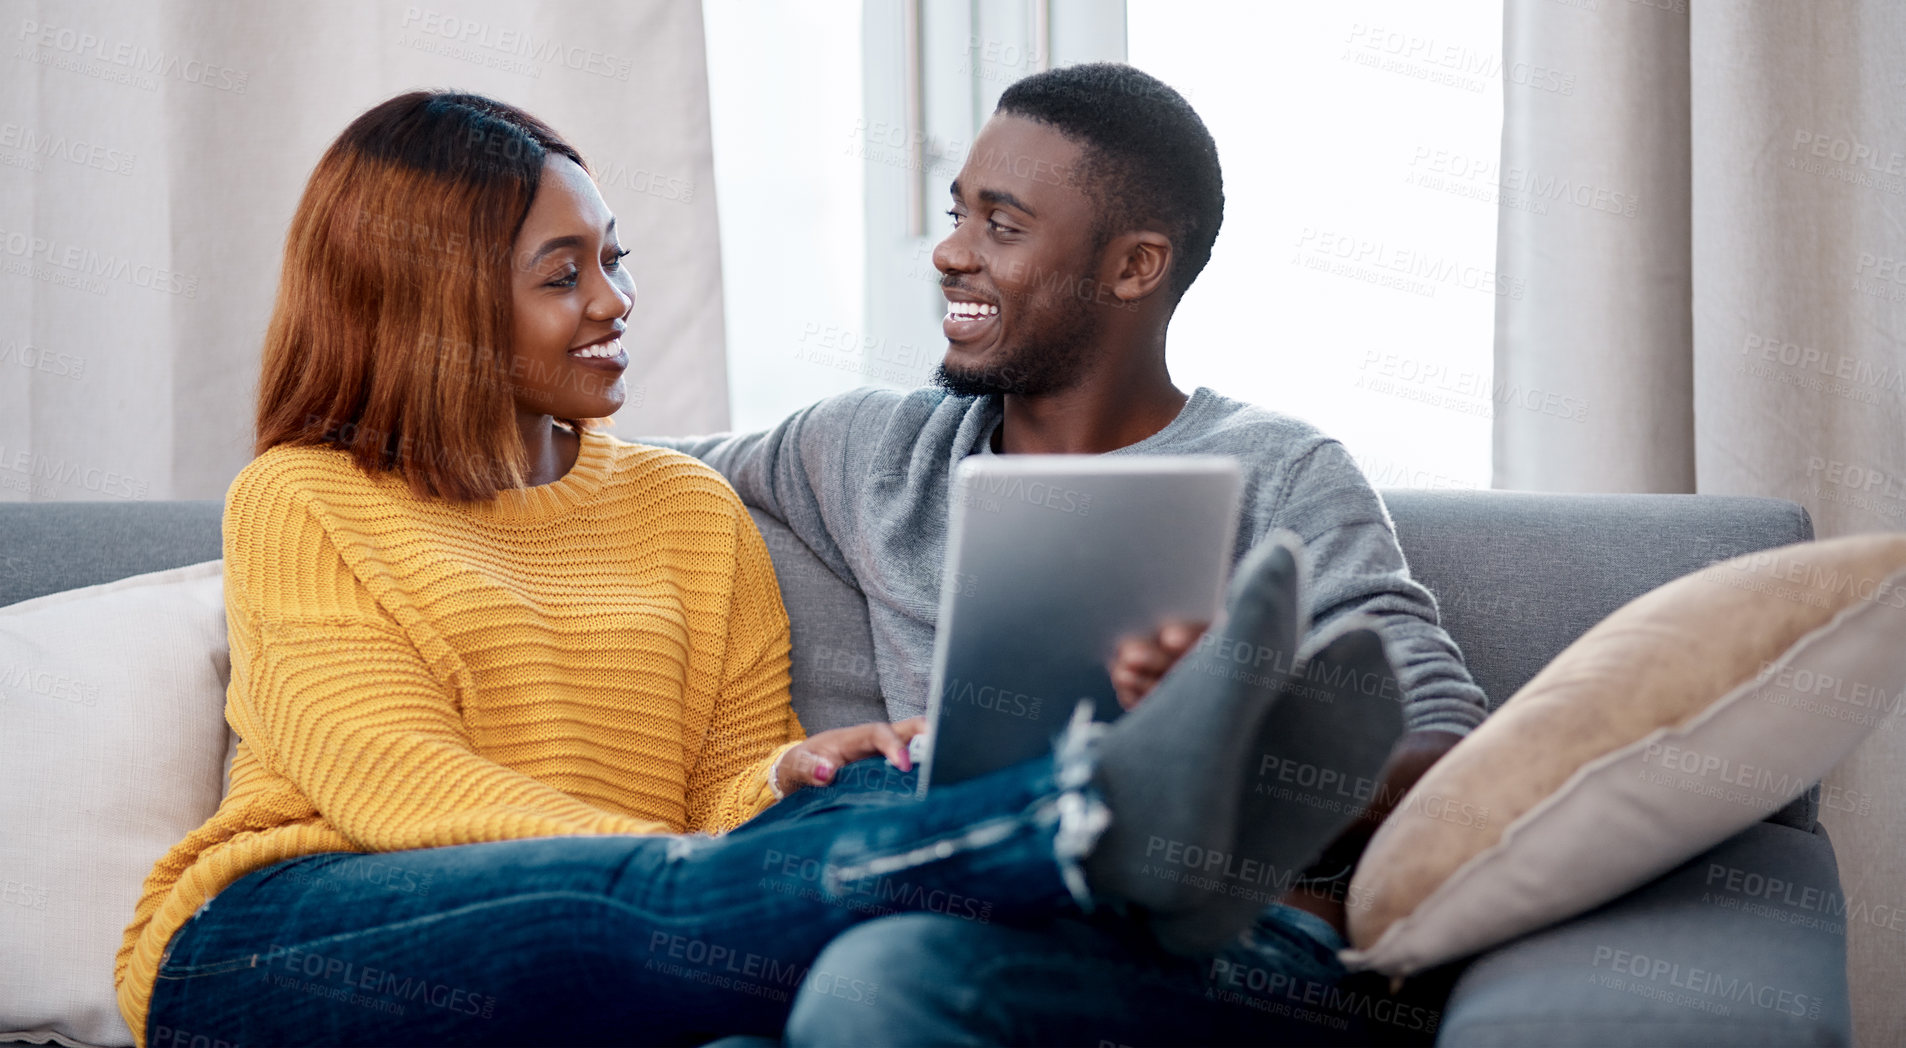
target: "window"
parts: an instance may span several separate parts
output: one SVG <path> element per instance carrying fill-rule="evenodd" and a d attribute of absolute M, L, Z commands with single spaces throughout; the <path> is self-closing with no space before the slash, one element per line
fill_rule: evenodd
<path fill-rule="evenodd" d="M 1225 173 L 1226 217 L 1209 265 L 1181 304 L 1169 335 L 1169 362 L 1180 388 L 1201 385 L 1303 418 L 1343 441 L 1378 487 L 1488 487 L 1490 471 L 1494 315 L 1498 296 L 1520 294 L 1515 278 L 1495 273 L 1495 173 L 1500 152 L 1502 11 L 1499 0 L 1413 0 L 1319 4 L 1128 0 L 1130 62 L 1183 92 L 1215 136 Z"/>
<path fill-rule="evenodd" d="M 802 406 L 862 383 L 850 361 L 819 363 L 823 347 L 858 338 L 864 321 L 863 164 L 854 154 L 854 131 L 863 115 L 859 0 L 804 0 L 762 4 L 748 0 L 704 0 L 716 198 L 719 215 L 732 428 L 740 431 L 766 428 Z"/>
<path fill-rule="evenodd" d="M 1493 328 L 1497 298 L 1521 294 L 1515 278 L 1495 272 L 1495 178 L 1501 126 L 1501 0 L 1420 0 L 1313 5 L 1209 0 L 882 0 L 769 4 L 705 0 L 734 427 L 762 428 L 820 397 L 867 383 L 909 387 L 923 381 L 944 348 L 932 247 L 945 231 L 944 192 L 999 93 L 1013 80 L 1056 63 L 1127 59 L 1182 91 L 1213 131 L 1226 172 L 1227 216 L 1212 261 L 1179 309 L 1171 330 L 1170 364 L 1181 389 L 1201 385 L 1304 418 L 1346 442 L 1378 486 L 1488 486 Z"/>

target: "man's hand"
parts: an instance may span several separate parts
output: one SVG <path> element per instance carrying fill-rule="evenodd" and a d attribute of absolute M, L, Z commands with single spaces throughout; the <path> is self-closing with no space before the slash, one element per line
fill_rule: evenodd
<path fill-rule="evenodd" d="M 775 769 L 776 784 L 784 795 L 806 786 L 823 786 L 829 784 L 841 767 L 854 761 L 877 755 L 885 755 L 889 762 L 904 773 L 912 768 L 906 744 L 926 728 L 924 717 L 915 717 L 891 724 L 874 722 L 817 733 L 784 754 Z"/>
<path fill-rule="evenodd" d="M 1119 641 L 1109 668 L 1119 703 L 1126 710 L 1132 709 L 1149 693 L 1180 658 L 1195 646 L 1209 624 L 1197 622 L 1168 622 L 1152 635 L 1126 637 Z"/>

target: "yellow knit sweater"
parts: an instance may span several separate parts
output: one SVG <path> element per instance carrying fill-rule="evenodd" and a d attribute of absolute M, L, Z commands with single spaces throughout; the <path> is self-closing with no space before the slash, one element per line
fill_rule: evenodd
<path fill-rule="evenodd" d="M 215 815 L 157 862 L 114 966 L 121 1010 L 141 1046 L 157 966 L 172 934 L 205 902 L 243 875 L 289 857 L 327 851 L 377 852 L 551 835 L 722 832 L 772 803 L 767 774 L 783 752 L 805 736 L 788 702 L 789 628 L 764 542 L 739 500 L 718 474 L 689 457 L 586 431 L 574 468 L 556 483 L 508 492 L 477 507 L 416 499 L 395 476 L 367 476 L 337 449 L 277 447 L 256 458 L 232 483 L 224 511 L 224 583 L 232 663 L 225 715 L 240 739 L 228 793 Z"/>

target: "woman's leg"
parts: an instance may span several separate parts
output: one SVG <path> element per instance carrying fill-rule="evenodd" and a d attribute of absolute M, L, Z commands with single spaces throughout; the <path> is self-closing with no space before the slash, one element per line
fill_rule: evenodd
<path fill-rule="evenodd" d="M 1046 918 L 1097 897 L 1148 908 L 1154 933 L 1176 949 L 1202 953 L 1249 923 L 1257 906 L 1153 868 L 1160 850 L 1223 856 L 1235 847 L 1249 776 L 1288 747 L 1275 727 L 1276 674 L 1235 674 L 1224 664 L 1238 645 L 1294 644 L 1295 562 L 1288 548 L 1270 542 L 1239 567 L 1224 624 L 1134 712 L 1108 728 L 1069 731 L 1054 757 L 939 790 L 918 804 L 888 804 L 782 820 L 721 838 L 561 838 L 365 856 L 323 855 L 262 871 L 229 887 L 174 937 L 153 996 L 152 1023 L 231 1043 L 477 1043 L 669 1041 L 716 1033 L 773 1032 L 786 1015 L 789 991 L 830 938 L 868 917 L 913 911 L 1008 923 Z M 1323 733 L 1306 758 L 1357 776 L 1373 747 L 1346 746 L 1343 734 Z M 1292 854 L 1313 853 L 1329 838 L 1314 828 L 1279 843 Z M 1388 722 L 1342 722 L 1340 733 L 1395 737 L 1394 713 Z M 316 876 L 282 880 L 305 865 Z M 393 892 L 392 877 L 420 889 Z"/>
<path fill-rule="evenodd" d="M 930 801 L 797 819 L 724 838 L 549 838 L 369 855 L 331 853 L 292 860 L 245 877 L 222 892 L 174 937 L 154 991 L 148 1026 L 236 1044 L 471 1044 L 689 1042 L 728 1032 L 778 1032 L 799 984 L 825 943 L 860 921 L 899 912 L 931 912 L 978 922 L 1024 920 L 1073 908 L 1055 849 L 1062 805 L 1050 761 L 1040 761 L 936 792 Z"/>

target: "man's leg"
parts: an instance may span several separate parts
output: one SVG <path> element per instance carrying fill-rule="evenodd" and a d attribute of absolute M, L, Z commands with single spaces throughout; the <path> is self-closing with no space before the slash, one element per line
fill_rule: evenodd
<path fill-rule="evenodd" d="M 890 917 L 846 932 L 820 955 L 797 992 L 786 1032 L 789 1045 L 902 1043 L 923 1045 L 1072 1044 L 1362 1044 L 1380 1032 L 1369 1028 L 1394 1009 L 1359 980 L 1349 981 L 1335 954 L 1343 942 L 1323 920 L 1289 907 L 1271 906 L 1245 935 L 1212 958 L 1183 958 L 1161 952 L 1138 930 L 1111 920 L 1056 920 L 1040 928 L 1012 928 L 929 914 Z"/>

